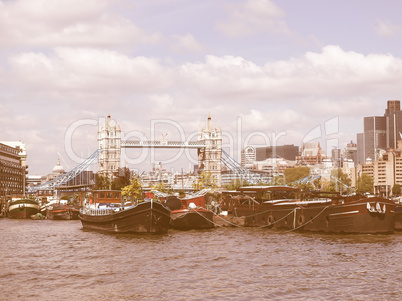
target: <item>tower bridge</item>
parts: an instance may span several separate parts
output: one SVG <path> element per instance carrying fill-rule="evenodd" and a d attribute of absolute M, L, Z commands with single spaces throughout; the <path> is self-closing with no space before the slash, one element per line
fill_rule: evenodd
<path fill-rule="evenodd" d="M 98 149 L 104 151 L 99 154 L 98 172 L 107 175 L 112 175 L 120 168 L 121 154 L 121 148 L 162 148 L 197 149 L 198 161 L 199 170 L 209 172 L 216 181 L 219 187 L 221 185 L 221 169 L 222 147 L 222 132 L 220 128 L 215 128 L 212 123 L 211 117 L 209 114 L 206 125 L 197 135 L 197 141 L 167 141 L 163 135 L 160 141 L 132 140 L 121 140 L 121 130 L 119 125 L 113 120 L 112 120 L 110 114 L 107 117 L 104 125 L 99 125 L 98 136 Z"/>
<path fill-rule="evenodd" d="M 259 181 L 259 177 L 242 166 L 232 158 L 222 148 L 222 132 L 220 127 L 215 128 L 212 123 L 210 114 L 207 119 L 206 126 L 198 132 L 196 141 L 167 141 L 164 135 L 161 140 L 157 141 L 135 140 L 121 140 L 121 129 L 117 122 L 114 121 L 109 114 L 104 125 L 99 124 L 98 135 L 98 150 L 76 167 L 69 172 L 49 182 L 34 187 L 29 190 L 32 192 L 49 189 L 59 189 L 66 185 L 69 180 L 75 177 L 90 166 L 95 159 L 98 158 L 98 173 L 109 176 L 111 176 L 119 170 L 121 163 L 121 148 L 146 148 L 197 149 L 198 161 L 198 167 L 200 171 L 209 172 L 215 180 L 218 187 L 222 185 L 222 163 L 240 178 L 254 184 Z"/>

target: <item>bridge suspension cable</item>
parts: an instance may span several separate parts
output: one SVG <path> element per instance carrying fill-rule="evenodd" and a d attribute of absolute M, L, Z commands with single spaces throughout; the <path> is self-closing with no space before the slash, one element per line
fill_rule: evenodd
<path fill-rule="evenodd" d="M 98 149 L 86 159 L 81 163 L 70 171 L 48 182 L 32 187 L 27 190 L 31 193 L 35 193 L 39 190 L 52 190 L 66 183 L 70 180 L 74 178 L 91 165 L 95 159 L 97 159 L 99 155 L 103 150 L 104 149 Z"/>
<path fill-rule="evenodd" d="M 237 176 L 251 184 L 257 184 L 257 183 L 262 181 L 261 177 L 245 168 L 239 163 L 230 156 L 227 152 L 222 149 L 222 155 L 221 160 L 227 168 L 236 174 Z"/>

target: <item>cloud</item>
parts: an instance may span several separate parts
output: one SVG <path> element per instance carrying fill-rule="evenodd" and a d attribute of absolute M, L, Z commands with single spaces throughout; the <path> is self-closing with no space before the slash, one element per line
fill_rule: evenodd
<path fill-rule="evenodd" d="M 285 14 L 281 9 L 270 0 L 246 0 L 244 3 L 228 5 L 227 10 L 229 13 L 229 17 L 224 21 L 217 24 L 217 29 L 229 36 L 241 36 L 264 32 L 284 34 L 289 34 L 291 33 L 286 23 L 283 19 Z"/>
<path fill-rule="evenodd" d="M 107 11 L 116 2 L 112 0 L 88 0 L 84 1 L 74 0 L 19 0 L 15 1 L 0 1 L 0 46 L 5 47 L 25 46 L 46 47 L 51 46 L 109 47 L 124 46 L 129 40 L 131 44 L 156 43 L 161 39 L 160 35 L 155 33 L 151 34 L 139 28 L 129 20 Z"/>
<path fill-rule="evenodd" d="M 135 57 L 130 57 L 114 51 L 89 48 L 71 48 L 59 47 L 50 55 L 38 52 L 28 52 L 10 57 L 10 65 L 14 74 L 13 83 L 31 91 L 52 92 L 64 93 L 68 95 L 90 94 L 97 95 L 105 94 L 109 95 L 120 95 L 125 93 L 155 91 L 169 86 L 171 82 L 168 69 L 162 66 L 157 59 L 139 56 Z"/>
<path fill-rule="evenodd" d="M 398 82 L 402 81 L 402 60 L 391 55 L 385 55 L 373 54 L 365 55 L 350 51 L 344 51 L 338 46 L 329 45 L 323 48 L 321 53 L 309 52 L 299 58 L 291 58 L 285 61 L 270 62 L 264 65 L 258 65 L 241 57 L 225 56 L 221 57 L 207 56 L 205 63 L 191 63 L 183 64 L 180 68 L 181 75 L 188 86 L 198 87 L 199 91 L 211 97 L 218 97 L 222 99 L 244 101 L 274 101 L 280 99 L 284 101 L 296 98 L 300 100 L 306 98 L 327 96 L 336 97 L 346 97 L 354 95 L 367 95 L 388 89 L 388 93 L 397 93 Z"/>
<path fill-rule="evenodd" d="M 174 35 L 173 38 L 174 41 L 171 47 L 174 51 L 178 53 L 185 52 L 201 52 L 205 50 L 205 47 L 198 43 L 194 37 L 190 34 L 187 34 L 183 36 L 181 35 Z"/>
<path fill-rule="evenodd" d="M 385 37 L 391 37 L 398 36 L 402 35 L 402 27 L 397 25 L 392 24 L 388 21 L 382 22 L 384 21 L 379 20 L 377 21 L 377 25 L 375 28 L 375 32 L 379 35 Z"/>

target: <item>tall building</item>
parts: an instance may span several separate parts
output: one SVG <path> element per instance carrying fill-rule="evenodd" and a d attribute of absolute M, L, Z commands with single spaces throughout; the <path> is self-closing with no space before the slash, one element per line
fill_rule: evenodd
<path fill-rule="evenodd" d="M 370 158 L 374 161 L 376 161 L 378 156 L 378 152 L 387 148 L 386 141 L 387 143 L 386 124 L 386 118 L 383 116 L 371 116 L 369 117 L 364 117 L 364 142 L 365 154 L 366 158 L 364 159 Z"/>
<path fill-rule="evenodd" d="M 386 118 L 386 128 L 387 134 L 386 141 L 386 145 L 388 149 L 393 149 L 397 148 L 397 141 L 402 139 L 402 112 L 400 109 L 400 100 L 391 100 L 387 102 L 387 108 L 385 111 L 384 117 Z"/>
<path fill-rule="evenodd" d="M 222 132 L 220 128 L 214 128 L 212 122 L 211 117 L 209 114 L 205 128 L 198 132 L 198 141 L 203 141 L 205 144 L 205 148 L 198 148 L 198 154 L 199 170 L 201 171 L 210 172 L 213 178 L 215 179 L 217 186 L 221 187 L 222 180 L 221 173 L 222 169 L 221 165 L 222 149 Z"/>
<path fill-rule="evenodd" d="M 256 150 L 256 161 L 262 161 L 271 158 L 282 158 L 286 160 L 293 161 L 295 161 L 297 156 L 299 155 L 299 147 L 292 144 L 292 145 L 273 146 L 263 147 L 257 147 Z"/>
<path fill-rule="evenodd" d="M 365 164 L 366 155 L 365 154 L 364 134 L 365 133 L 358 133 L 356 139 L 357 137 L 357 164 Z"/>
<path fill-rule="evenodd" d="M 358 164 L 358 148 L 357 143 L 353 143 L 353 141 L 351 141 L 351 142 L 347 144 L 344 150 L 344 159 L 347 160 L 353 160 L 354 164 Z"/>
<path fill-rule="evenodd" d="M 333 163 L 333 167 L 341 168 L 340 167 L 342 166 L 342 162 L 341 151 L 339 148 L 333 148 L 331 151 L 331 158 Z"/>
<path fill-rule="evenodd" d="M 364 117 L 364 133 L 360 134 L 357 134 L 357 163 L 363 164 L 367 158 L 372 158 L 375 162 L 378 158 L 380 150 L 396 149 L 397 145 L 397 141 L 402 139 L 402 112 L 400 108 L 400 100 L 389 100 L 387 103 L 387 107 L 385 110 L 384 116 L 376 116 Z"/>
<path fill-rule="evenodd" d="M 24 150 L 19 147 L 20 146 L 14 147 L 5 144 L 6 143 L 0 143 L 0 198 L 4 204 L 6 197 L 19 196 L 23 195 L 25 190 L 24 187 L 25 174 L 26 164 L 25 166 L 26 158 L 26 152 L 24 156 Z"/>
<path fill-rule="evenodd" d="M 115 120 L 111 119 L 110 113 L 106 119 L 104 125 L 99 124 L 98 137 L 98 149 L 103 150 L 100 154 L 98 158 L 98 173 L 109 176 L 111 179 L 115 173 L 117 173 L 120 167 L 121 155 L 121 131 L 120 127 Z"/>
<path fill-rule="evenodd" d="M 248 167 L 252 167 L 253 164 L 256 159 L 256 150 L 254 147 L 250 146 L 247 146 L 242 150 L 241 155 L 241 165 L 248 168 Z"/>

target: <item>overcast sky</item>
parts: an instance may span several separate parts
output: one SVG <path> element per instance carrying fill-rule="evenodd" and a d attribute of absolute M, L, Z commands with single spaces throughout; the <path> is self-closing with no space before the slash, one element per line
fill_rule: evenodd
<path fill-rule="evenodd" d="M 22 140 L 27 146 L 29 173 L 43 175 L 51 172 L 59 155 L 66 171 L 76 166 L 69 148 L 78 156 L 86 157 L 97 148 L 97 123 L 109 113 L 121 126 L 124 137 L 144 136 L 174 140 L 185 138 L 194 140 L 194 133 L 205 124 L 209 112 L 214 124 L 224 131 L 226 148 L 234 141 L 232 153 L 237 159 L 238 151 L 245 143 L 258 145 L 271 143 L 301 145 L 303 141 L 320 137 L 324 148 L 338 145 L 342 148 L 362 130 L 364 116 L 383 115 L 387 100 L 401 100 L 402 56 L 402 2 L 398 0 L 343 0 L 333 1 L 311 0 L 147 0 L 0 0 L 0 140 Z M 132 159 L 141 157 L 142 152 L 133 150 L 127 154 L 130 168 L 151 169 L 151 155 L 137 164 Z M 164 164 L 166 168 L 187 169 L 190 162 L 184 154 L 176 163 Z M 157 151 L 155 161 L 173 158 L 171 152 Z"/>

